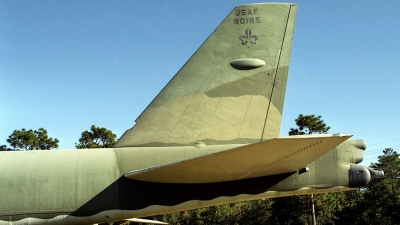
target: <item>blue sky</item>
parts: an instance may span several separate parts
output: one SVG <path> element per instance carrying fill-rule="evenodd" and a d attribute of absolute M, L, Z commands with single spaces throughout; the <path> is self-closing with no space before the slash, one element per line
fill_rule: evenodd
<path fill-rule="evenodd" d="M 0 0 L 0 144 L 6 144 L 6 140 L 13 130 L 22 128 L 31 129 L 46 128 L 50 136 L 60 139 L 59 149 L 72 149 L 83 131 L 89 129 L 92 124 L 110 129 L 120 137 L 125 130 L 133 126 L 136 118 L 148 104 L 235 6 L 255 2 L 242 0 L 222 1 L 77 1 L 8 1 Z M 354 139 L 364 139 L 368 144 L 364 165 L 376 160 L 383 148 L 388 146 L 400 151 L 400 136 L 398 130 L 400 126 L 400 103 L 397 99 L 400 94 L 400 40 L 399 15 L 400 1 L 292 1 L 298 4 L 298 8 L 281 134 L 286 135 L 290 128 L 295 126 L 294 120 L 300 113 L 320 115 L 331 128 L 331 133 L 337 132 L 354 134 Z"/>

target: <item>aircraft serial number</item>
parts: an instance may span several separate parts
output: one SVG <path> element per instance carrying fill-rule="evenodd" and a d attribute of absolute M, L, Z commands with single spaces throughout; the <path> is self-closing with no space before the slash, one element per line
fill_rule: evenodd
<path fill-rule="evenodd" d="M 259 17 L 254 17 L 256 18 L 242 18 L 234 19 L 234 24 L 244 24 L 255 23 L 259 23 L 261 22 Z"/>

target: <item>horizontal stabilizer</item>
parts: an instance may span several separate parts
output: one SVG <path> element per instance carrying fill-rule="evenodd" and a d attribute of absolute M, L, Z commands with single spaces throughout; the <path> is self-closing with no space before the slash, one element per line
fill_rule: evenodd
<path fill-rule="evenodd" d="M 205 183 L 229 181 L 243 179 L 280 174 L 290 172 L 294 172 L 306 166 L 327 152 L 351 137 L 351 135 L 335 134 L 331 135 L 325 134 L 319 135 L 304 135 L 284 137 L 280 137 L 244 146 L 186 160 L 125 173 L 125 177 L 136 180 L 164 183 Z"/>

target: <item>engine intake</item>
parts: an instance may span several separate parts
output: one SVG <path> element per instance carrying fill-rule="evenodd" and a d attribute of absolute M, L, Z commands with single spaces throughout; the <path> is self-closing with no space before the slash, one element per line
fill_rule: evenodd
<path fill-rule="evenodd" d="M 384 174 L 383 170 L 369 167 L 354 165 L 356 166 L 351 166 L 349 172 L 349 187 L 352 188 L 357 188 L 365 186 L 369 184 L 378 179 L 380 179 L 384 178 Z"/>

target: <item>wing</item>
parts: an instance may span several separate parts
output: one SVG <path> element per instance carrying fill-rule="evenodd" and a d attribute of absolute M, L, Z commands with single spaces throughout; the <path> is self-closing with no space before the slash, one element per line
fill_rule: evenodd
<path fill-rule="evenodd" d="M 144 181 L 166 183 L 204 183 L 228 181 L 279 174 L 290 172 L 295 172 L 304 167 L 341 143 L 352 136 L 348 135 L 334 134 L 336 135 L 306 135 L 285 137 L 281 137 L 232 149 L 166 165 L 162 165 L 130 172 L 126 173 L 125 177 L 132 179 Z"/>

